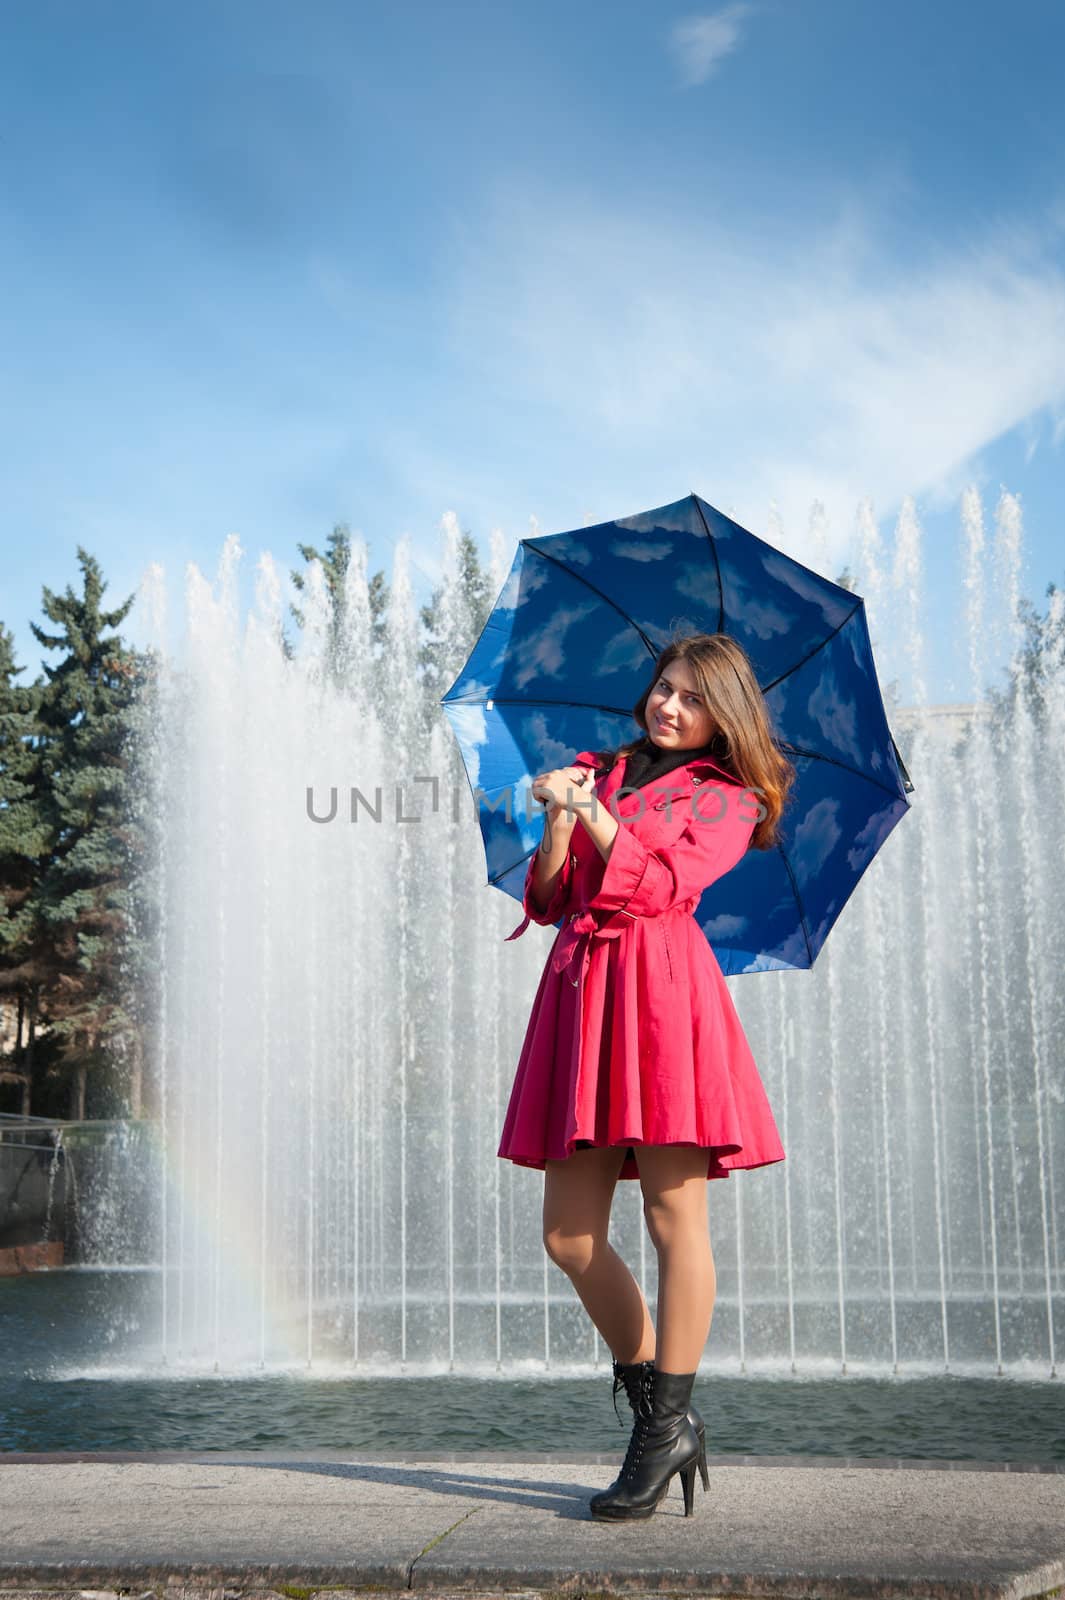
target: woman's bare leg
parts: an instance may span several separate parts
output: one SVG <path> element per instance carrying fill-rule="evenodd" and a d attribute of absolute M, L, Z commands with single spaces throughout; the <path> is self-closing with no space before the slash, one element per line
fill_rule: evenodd
<path fill-rule="evenodd" d="M 716 1271 L 710 1242 L 707 1202 L 707 1152 L 702 1149 L 674 1145 L 634 1147 L 644 1196 L 644 1215 L 658 1256 L 657 1367 L 667 1373 L 690 1373 L 697 1370 L 709 1333 L 716 1294 Z"/>
<path fill-rule="evenodd" d="M 653 1359 L 656 1336 L 644 1295 L 626 1264 L 608 1241 L 608 1228 L 613 1194 L 625 1153 L 624 1147 L 578 1149 L 566 1160 L 546 1160 L 543 1214 L 544 1248 L 570 1279 L 595 1326 L 616 1359 L 626 1363 Z"/>

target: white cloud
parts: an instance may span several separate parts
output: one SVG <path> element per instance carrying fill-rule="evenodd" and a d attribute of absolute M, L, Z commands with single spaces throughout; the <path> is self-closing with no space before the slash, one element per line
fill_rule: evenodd
<path fill-rule="evenodd" d="M 727 6 L 712 14 L 688 17 L 676 23 L 670 33 L 669 42 L 683 81 L 688 84 L 699 84 L 706 80 L 724 57 L 735 49 L 740 37 L 742 23 L 753 7 L 745 2 Z"/>
<path fill-rule="evenodd" d="M 815 499 L 825 506 L 825 561 L 847 554 L 859 500 L 869 495 L 878 516 L 889 514 L 905 494 L 953 495 L 979 450 L 1044 408 L 1060 416 L 1065 400 L 1065 283 L 1055 234 L 1004 224 L 931 254 L 889 252 L 875 220 L 851 203 L 842 227 L 790 225 L 786 249 L 767 248 L 764 218 L 685 217 L 683 225 L 641 203 L 639 223 L 625 210 L 605 210 L 554 189 L 542 198 L 506 194 L 465 260 L 450 335 L 479 384 L 519 394 L 540 416 L 541 438 L 555 438 L 543 472 L 578 471 L 569 488 L 605 517 L 629 504 L 650 506 L 694 489 L 759 532 L 773 500 L 780 510 L 784 547 L 797 555 L 810 543 L 806 524 Z"/>

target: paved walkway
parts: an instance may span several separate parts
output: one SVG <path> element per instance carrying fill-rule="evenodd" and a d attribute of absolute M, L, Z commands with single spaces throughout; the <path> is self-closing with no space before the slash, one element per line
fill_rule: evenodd
<path fill-rule="evenodd" d="M 614 1476 L 619 1456 L 524 1457 L 511 1453 L 380 1458 L 335 1452 L 257 1454 L 176 1453 L 0 1455 L 0 1590 L 6 1596 L 48 1590 L 240 1594 L 302 1590 L 415 1589 L 423 1594 L 525 1592 L 781 1596 L 833 1600 L 837 1597 L 1043 1597 L 1065 1583 L 1065 1470 L 940 1463 L 710 1456 L 710 1494 L 697 1482 L 695 1516 L 685 1520 L 679 1478 L 652 1520 L 612 1526 L 592 1520 L 586 1500 Z"/>

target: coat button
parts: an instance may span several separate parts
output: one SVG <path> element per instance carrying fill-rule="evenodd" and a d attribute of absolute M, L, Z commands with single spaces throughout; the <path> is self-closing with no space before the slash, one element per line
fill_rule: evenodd
<path fill-rule="evenodd" d="M 659 810 L 663 809 L 665 805 L 665 801 L 661 801 L 654 804 L 653 809 Z"/>
<path fill-rule="evenodd" d="M 694 784 L 698 784 L 702 782 L 701 778 L 697 776 L 693 776 L 692 780 Z"/>
<path fill-rule="evenodd" d="M 570 863 L 571 869 L 575 869 L 577 865 L 577 858 L 575 853 L 571 853 L 570 858 Z"/>

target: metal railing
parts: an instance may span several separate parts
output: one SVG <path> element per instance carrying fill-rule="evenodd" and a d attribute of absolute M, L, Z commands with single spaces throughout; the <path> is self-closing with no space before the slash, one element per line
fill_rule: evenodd
<path fill-rule="evenodd" d="M 25 1149 L 35 1149 L 53 1152 L 58 1145 L 43 1145 L 27 1143 L 27 1136 L 52 1132 L 62 1133 L 78 1129 L 102 1129 L 126 1126 L 133 1121 L 149 1122 L 154 1119 L 113 1118 L 109 1119 L 66 1119 L 24 1115 L 16 1113 L 0 1113 L 0 1148 L 6 1143 L 10 1148 Z"/>

